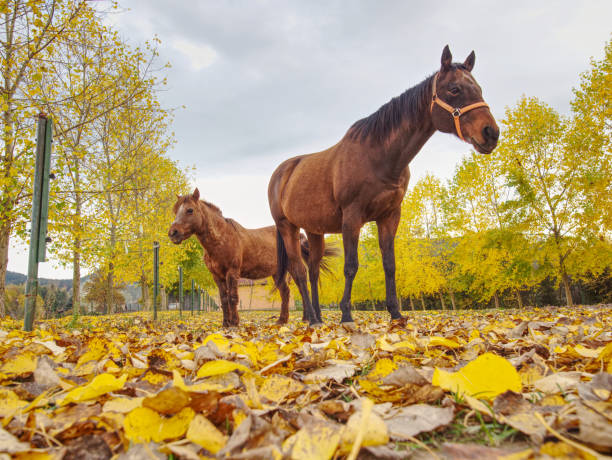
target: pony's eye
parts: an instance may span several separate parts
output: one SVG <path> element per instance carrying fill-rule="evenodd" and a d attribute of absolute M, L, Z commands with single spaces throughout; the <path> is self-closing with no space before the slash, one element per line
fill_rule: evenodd
<path fill-rule="evenodd" d="M 460 93 L 460 89 L 457 87 L 452 87 L 448 90 L 450 94 L 454 95 L 458 95 Z"/>
<path fill-rule="evenodd" d="M 193 214 L 193 210 L 194 211 L 192 208 L 188 208 L 190 209 L 187 209 L 187 213 L 189 214 Z"/>

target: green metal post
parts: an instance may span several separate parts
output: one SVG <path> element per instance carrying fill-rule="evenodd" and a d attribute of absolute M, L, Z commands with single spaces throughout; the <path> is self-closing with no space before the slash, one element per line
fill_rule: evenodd
<path fill-rule="evenodd" d="M 192 278 L 191 285 L 191 313 L 193 316 L 194 312 L 194 305 L 195 301 L 194 297 L 195 293 L 195 283 L 193 279 Z"/>
<path fill-rule="evenodd" d="M 154 262 L 153 260 L 154 268 L 154 282 L 153 305 L 153 319 L 157 320 L 158 299 L 159 291 L 159 244 L 156 240 L 153 244 L 153 250 Z"/>
<path fill-rule="evenodd" d="M 183 271 L 182 267 L 179 267 L 179 315 L 182 319 L 182 311 L 184 306 L 183 304 L 184 300 L 183 289 Z"/>
<path fill-rule="evenodd" d="M 48 212 L 50 166 L 53 122 L 41 113 L 38 117 L 35 173 L 33 187 L 31 225 L 30 242 L 28 268 L 28 274 L 25 293 L 24 318 L 24 331 L 31 331 L 33 327 L 38 286 L 38 263 L 45 260 L 45 250 Z"/>

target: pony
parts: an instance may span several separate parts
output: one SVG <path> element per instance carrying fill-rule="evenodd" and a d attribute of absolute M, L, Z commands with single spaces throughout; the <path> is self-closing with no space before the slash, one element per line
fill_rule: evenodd
<path fill-rule="evenodd" d="M 200 192 L 196 187 L 193 194 L 178 196 L 173 208 L 175 219 L 171 225 L 168 234 L 173 243 L 178 244 L 195 234 L 204 249 L 204 261 L 218 287 L 222 306 L 224 327 L 239 325 L 238 306 L 238 278 L 256 280 L 275 275 L 277 266 L 276 227 L 272 226 L 254 229 L 245 228 L 233 219 L 225 218 L 219 208 L 213 204 L 200 199 Z M 290 293 L 285 274 L 281 279 L 273 279 L 281 297 L 281 311 L 277 324 L 286 324 L 289 317 L 288 308 Z M 300 242 L 301 254 L 304 262 L 308 263 L 310 250 L 306 237 L 302 235 Z M 338 252 L 336 248 L 330 248 L 323 255 L 323 270 L 330 271 L 326 262 L 328 257 L 336 256 Z"/>

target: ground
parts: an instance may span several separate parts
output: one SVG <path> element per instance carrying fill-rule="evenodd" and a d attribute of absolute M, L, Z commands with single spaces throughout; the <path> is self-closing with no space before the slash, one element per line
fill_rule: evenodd
<path fill-rule="evenodd" d="M 20 323 L 0 320 L 0 459 L 13 458 L 160 458 L 304 459 L 503 458 L 510 459 L 555 458 L 595 458 L 612 450 L 612 315 L 609 306 L 588 307 L 444 312 L 406 312 L 408 324 L 392 323 L 384 312 L 355 312 L 356 328 L 341 327 L 338 312 L 324 312 L 325 326 L 312 330 L 299 320 L 301 312 L 294 312 L 287 326 L 274 325 L 273 312 L 242 312 L 240 328 L 222 329 L 220 314 L 163 312 L 155 323 L 149 313 L 73 318 L 37 323 L 34 333 L 22 333 Z"/>

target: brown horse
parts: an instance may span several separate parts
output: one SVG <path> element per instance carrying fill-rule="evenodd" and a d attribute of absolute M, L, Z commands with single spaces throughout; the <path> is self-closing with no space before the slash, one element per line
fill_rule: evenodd
<path fill-rule="evenodd" d="M 278 280 L 288 269 L 298 286 L 308 320 L 312 324 L 321 323 L 317 282 L 319 274 L 318 263 L 323 252 L 325 233 L 342 233 L 345 258 L 344 270 L 345 286 L 341 302 L 342 322 L 351 322 L 351 289 L 358 267 L 358 240 L 361 227 L 367 222 L 376 221 L 385 275 L 387 308 L 393 320 L 402 318 L 396 294 L 394 240 L 400 217 L 400 206 L 406 191 L 410 175 L 408 165 L 436 130 L 454 134 L 473 145 L 478 152 L 488 154 L 497 146 L 499 130 L 489 108 L 483 101 L 481 89 L 471 74 L 476 58 L 473 51 L 462 64 L 453 62 L 448 45 L 443 51 L 439 71 L 379 108 L 375 113 L 354 123 L 339 143 L 324 151 L 292 158 L 280 164 L 271 177 L 268 190 L 270 208 L 277 227 Z M 312 304 L 308 292 L 306 272 L 300 260 L 299 235 L 300 227 L 306 231 L 311 250 L 308 269 L 312 293 Z"/>
<path fill-rule="evenodd" d="M 204 261 L 219 289 L 223 315 L 223 326 L 238 326 L 239 320 L 237 308 L 238 302 L 238 279 L 243 278 L 255 280 L 273 276 L 276 272 L 277 265 L 276 254 L 276 228 L 272 226 L 255 229 L 246 229 L 232 219 L 225 218 L 218 207 L 200 199 L 199 191 L 196 187 L 193 194 L 178 197 L 174 207 L 175 219 L 169 230 L 169 237 L 175 244 L 179 244 L 186 239 L 195 234 L 204 249 Z M 281 296 L 281 311 L 278 323 L 285 324 L 288 320 L 288 305 L 290 293 L 284 273 L 281 279 L 274 279 Z M 302 234 L 301 243 L 301 255 L 308 264 L 309 248 L 306 239 Z M 325 252 L 324 257 L 336 255 L 338 250 L 331 248 Z M 324 259 L 322 269 L 328 270 Z"/>

